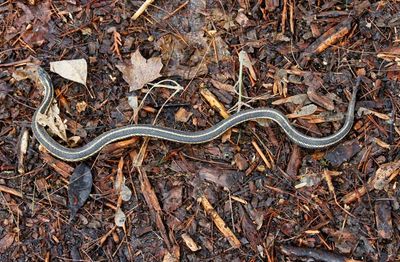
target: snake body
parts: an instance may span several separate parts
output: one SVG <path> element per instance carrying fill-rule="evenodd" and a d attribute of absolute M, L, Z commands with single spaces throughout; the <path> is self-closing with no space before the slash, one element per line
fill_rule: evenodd
<path fill-rule="evenodd" d="M 53 101 L 53 86 L 50 77 L 44 69 L 38 67 L 39 82 L 44 90 L 44 99 L 35 112 L 32 121 L 32 130 L 34 135 L 37 139 L 51 154 L 60 159 L 67 161 L 78 161 L 86 159 L 100 151 L 103 147 L 113 142 L 135 136 L 151 137 L 180 143 L 193 144 L 197 144 L 210 141 L 220 136 L 230 128 L 244 122 L 257 119 L 269 119 L 276 122 L 293 142 L 304 148 L 315 149 L 325 148 L 337 143 L 345 137 L 351 129 L 354 119 L 354 112 L 357 92 L 358 88 L 355 85 L 348 107 L 346 119 L 344 125 L 335 133 L 329 136 L 318 138 L 305 135 L 294 128 L 284 114 L 274 109 L 268 108 L 261 108 L 245 110 L 237 113 L 207 129 L 193 132 L 182 131 L 169 128 L 151 125 L 140 124 L 136 125 L 128 125 L 105 132 L 83 146 L 78 148 L 72 148 L 64 147 L 52 138 L 47 132 L 45 128 L 38 123 L 38 114 L 46 114 Z"/>

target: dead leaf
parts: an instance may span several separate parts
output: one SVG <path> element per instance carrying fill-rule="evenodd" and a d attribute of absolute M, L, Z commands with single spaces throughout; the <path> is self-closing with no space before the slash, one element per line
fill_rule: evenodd
<path fill-rule="evenodd" d="M 162 76 L 161 75 L 160 72 L 163 66 L 162 62 L 160 57 L 154 57 L 147 60 L 142 56 L 138 49 L 135 53 L 131 54 L 131 58 L 130 63 L 126 64 L 120 64 L 115 66 L 120 70 L 123 75 L 123 79 L 128 83 L 130 87 L 130 91 L 138 90 L 142 88 L 146 84 Z"/>
<path fill-rule="evenodd" d="M 287 103 L 292 103 L 296 105 L 302 105 L 310 102 L 307 95 L 305 94 L 298 94 L 300 95 L 295 95 L 288 97 L 276 100 L 273 102 L 271 103 L 274 105 L 279 105 Z"/>
<path fill-rule="evenodd" d="M 23 4 L 21 1 L 15 3 L 15 10 L 21 9 L 22 11 L 18 11 L 19 14 L 12 25 L 9 26 L 4 37 L 5 39 L 9 40 L 14 37 L 18 34 L 21 34 L 20 37 L 27 45 L 32 46 L 41 46 L 48 38 L 49 30 L 49 26 L 48 22 L 50 21 L 52 13 L 50 1 L 40 1 L 41 3 L 34 6 L 28 6 Z"/>
<path fill-rule="evenodd" d="M 307 93 L 309 100 L 318 105 L 330 111 L 334 110 L 334 104 L 332 100 L 326 95 L 321 95 L 312 88 L 308 88 Z"/>
<path fill-rule="evenodd" d="M 396 64 L 395 64 L 391 66 L 387 68 L 386 67 L 387 73 L 387 78 L 393 81 L 400 81 L 400 66 Z"/>
<path fill-rule="evenodd" d="M 229 114 L 224 106 L 217 98 L 213 93 L 206 88 L 201 88 L 200 90 L 200 94 L 205 98 L 212 108 L 213 108 L 218 111 L 223 118 L 228 118 L 229 116 Z"/>
<path fill-rule="evenodd" d="M 120 165 L 119 165 L 116 178 L 114 182 L 114 188 L 116 192 L 120 195 L 122 200 L 125 201 L 129 201 L 131 197 L 132 193 L 130 189 L 125 185 L 126 180 L 125 175 L 124 177 L 122 170 L 122 166 L 120 169 Z"/>
<path fill-rule="evenodd" d="M 285 98 L 287 95 L 287 88 L 288 80 L 287 71 L 283 69 L 280 69 L 276 71 L 274 76 L 273 93 L 274 95 L 279 94 L 284 96 Z"/>
<path fill-rule="evenodd" d="M 82 102 L 78 102 L 76 105 L 76 109 L 78 113 L 80 113 L 86 110 L 87 106 L 87 103 L 84 101 L 80 101 Z"/>
<path fill-rule="evenodd" d="M 53 62 L 50 62 L 50 71 L 58 74 L 64 78 L 75 82 L 80 83 L 86 86 L 87 72 L 87 63 L 85 59 L 76 59 L 74 60 L 65 60 Z"/>
<path fill-rule="evenodd" d="M 195 252 L 201 249 L 201 247 L 197 245 L 197 243 L 193 240 L 189 234 L 185 233 L 184 232 L 181 236 L 185 243 L 188 248 L 193 252 Z"/>
<path fill-rule="evenodd" d="M 160 38 L 156 43 L 156 47 L 161 53 L 162 62 L 168 63 L 168 67 L 166 67 L 164 72 L 166 76 L 179 76 L 184 79 L 188 80 L 207 74 L 208 70 L 207 63 L 202 62 L 206 52 L 214 58 L 214 52 L 208 52 L 209 46 L 207 39 L 204 35 L 204 31 L 195 31 L 185 35 L 184 40 L 176 37 L 171 34 L 168 34 Z M 216 46 L 216 50 L 219 61 L 230 58 L 230 54 L 227 47 L 220 42 L 216 37 L 214 42 Z M 190 57 L 187 56 L 190 52 Z"/>
<path fill-rule="evenodd" d="M 193 114 L 193 113 L 186 110 L 185 108 L 181 107 L 175 114 L 175 121 L 180 122 L 186 123 L 190 118 Z"/>
<path fill-rule="evenodd" d="M 242 50 L 239 54 L 239 60 L 245 67 L 249 69 L 250 73 L 251 76 L 253 80 L 257 80 L 257 76 L 255 71 L 253 67 L 253 65 L 249 56 L 246 52 Z"/>
<path fill-rule="evenodd" d="M 115 214 L 114 220 L 116 225 L 119 227 L 123 227 L 125 224 L 126 219 L 126 215 L 124 213 L 121 209 L 122 208 L 118 208 Z"/>
<path fill-rule="evenodd" d="M 354 139 L 341 144 L 340 144 L 334 148 L 327 152 L 324 158 L 329 163 L 334 167 L 339 167 L 343 163 L 348 161 L 361 150 L 361 146 L 358 140 Z"/>
<path fill-rule="evenodd" d="M 239 11 L 235 19 L 235 21 L 243 28 L 245 28 L 250 27 L 255 25 L 254 21 L 249 19 L 243 11 L 239 10 Z"/>
<path fill-rule="evenodd" d="M 15 235 L 14 233 L 7 233 L 0 241 L 0 252 L 1 254 L 5 252 L 11 246 L 14 241 Z"/>
<path fill-rule="evenodd" d="M 247 169 L 249 165 L 248 164 L 247 160 L 239 153 L 236 153 L 234 157 L 234 161 L 239 170 L 243 171 L 243 170 Z"/>
<path fill-rule="evenodd" d="M 361 116 L 365 115 L 369 115 L 371 114 L 385 121 L 389 121 L 390 119 L 390 117 L 388 115 L 381 113 L 375 111 L 364 107 L 360 107 L 357 111 L 357 115 L 361 117 Z"/>
<path fill-rule="evenodd" d="M 396 62 L 400 62 L 400 47 L 397 46 L 393 47 L 394 46 L 387 48 L 380 51 L 377 55 L 377 57 L 385 60 L 391 62 L 395 61 Z"/>
<path fill-rule="evenodd" d="M 183 187 L 180 185 L 175 185 L 177 186 L 173 186 L 168 192 L 163 193 L 163 208 L 167 213 L 171 213 L 178 209 L 182 204 L 182 197 Z"/>
<path fill-rule="evenodd" d="M 371 182 L 372 186 L 377 190 L 381 190 L 394 178 L 399 174 L 400 168 L 400 161 L 393 161 L 395 162 L 391 162 L 381 165 L 378 169 L 374 177 Z"/>
<path fill-rule="evenodd" d="M 214 87 L 220 90 L 223 90 L 229 92 L 233 94 L 236 94 L 235 89 L 233 85 L 223 83 L 213 79 L 211 79 L 211 82 Z"/>
<path fill-rule="evenodd" d="M 191 80 L 191 79 L 205 75 L 208 73 L 208 68 L 206 64 L 204 63 L 200 63 L 194 67 L 190 66 L 178 65 L 172 66 L 168 69 L 167 76 L 179 76 L 186 80 Z"/>
<path fill-rule="evenodd" d="M 305 116 L 307 116 L 311 115 L 317 111 L 317 106 L 313 104 L 311 104 L 306 106 L 305 106 L 301 108 L 297 111 L 291 114 L 288 114 L 287 117 L 290 118 L 297 118 Z"/>
<path fill-rule="evenodd" d="M 37 119 L 38 123 L 42 126 L 45 127 L 49 127 L 49 131 L 53 134 L 56 135 L 63 140 L 63 141 L 68 142 L 68 140 L 66 132 L 66 126 L 59 115 L 60 114 L 60 110 L 57 105 L 58 104 L 54 103 L 49 108 L 46 115 L 39 113 L 38 112 Z"/>
<path fill-rule="evenodd" d="M 71 221 L 74 218 L 77 212 L 84 204 L 89 196 L 92 186 L 93 181 L 90 167 L 84 164 L 80 164 L 80 165 L 76 167 L 74 171 L 69 180 L 68 196 L 69 198 L 69 209 L 71 214 L 70 217 Z"/>
<path fill-rule="evenodd" d="M 378 202 L 376 202 L 374 207 L 375 213 L 376 227 L 379 238 L 388 239 L 388 240 L 392 239 L 393 233 L 393 226 L 392 215 L 391 215 L 394 210 L 392 210 L 391 204 L 389 200 L 382 200 Z"/>

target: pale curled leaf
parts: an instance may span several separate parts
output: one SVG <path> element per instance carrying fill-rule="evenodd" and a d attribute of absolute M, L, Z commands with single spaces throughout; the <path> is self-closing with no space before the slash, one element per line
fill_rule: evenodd
<path fill-rule="evenodd" d="M 195 252 L 201 249 L 201 248 L 193 239 L 189 234 L 185 233 L 184 232 L 181 236 L 185 243 L 188 248 L 193 252 Z"/>
<path fill-rule="evenodd" d="M 129 187 L 124 184 L 123 186 L 122 184 L 121 192 L 120 192 L 122 200 L 125 201 L 129 201 L 132 195 L 132 191 L 129 188 Z"/>
<path fill-rule="evenodd" d="M 136 122 L 138 118 L 138 115 L 140 108 L 138 101 L 138 96 L 136 95 L 129 95 L 128 98 L 128 103 L 133 110 L 134 115 L 133 116 L 134 121 Z"/>
<path fill-rule="evenodd" d="M 50 71 L 51 71 L 58 74 L 64 78 L 75 82 L 80 83 L 86 86 L 87 72 L 87 63 L 85 59 L 77 59 L 73 60 L 65 60 L 54 62 L 50 62 Z"/>
<path fill-rule="evenodd" d="M 240 63 L 243 63 L 243 67 L 244 66 L 249 69 L 251 77 L 255 80 L 257 80 L 257 77 L 255 71 L 253 67 L 253 65 L 249 56 L 246 52 L 242 50 L 239 54 L 239 59 Z"/>
<path fill-rule="evenodd" d="M 50 132 L 55 135 L 56 135 L 64 141 L 66 142 L 68 141 L 66 133 L 66 126 L 59 115 L 60 111 L 57 104 L 53 103 L 50 107 L 47 112 L 47 115 L 46 115 L 39 113 L 37 115 L 37 120 L 40 125 L 44 127 L 48 127 Z"/>
<path fill-rule="evenodd" d="M 114 220 L 116 225 L 119 227 L 123 227 L 124 225 L 126 220 L 126 216 L 123 211 L 119 208 L 118 208 L 115 214 Z"/>
<path fill-rule="evenodd" d="M 132 193 L 130 189 L 125 184 L 126 179 L 122 174 L 121 178 L 121 182 L 119 176 L 117 176 L 115 181 L 114 184 L 114 189 L 120 194 L 123 201 L 129 201 L 131 197 Z"/>
<path fill-rule="evenodd" d="M 123 79 L 128 83 L 130 87 L 130 91 L 141 89 L 144 85 L 160 77 L 161 77 L 160 72 L 163 66 L 162 62 L 160 57 L 154 57 L 147 60 L 140 54 L 139 49 L 135 53 L 131 54 L 131 58 L 129 64 L 120 64 L 115 66 L 121 71 L 123 75 Z"/>

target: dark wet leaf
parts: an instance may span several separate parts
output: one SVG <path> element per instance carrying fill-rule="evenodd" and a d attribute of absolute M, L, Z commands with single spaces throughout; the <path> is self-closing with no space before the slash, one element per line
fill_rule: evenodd
<path fill-rule="evenodd" d="M 243 232 L 243 233 L 249 242 L 252 249 L 256 252 L 258 251 L 258 246 L 262 245 L 261 237 L 260 236 L 256 229 L 255 225 L 246 212 L 241 205 L 240 207 L 239 205 L 239 212 L 241 216 L 241 225 Z"/>
<path fill-rule="evenodd" d="M 69 199 L 69 207 L 71 214 L 71 221 L 75 216 L 78 210 L 83 206 L 87 199 L 90 193 L 92 186 L 92 175 L 90 167 L 84 164 L 80 164 L 80 165 L 76 167 L 69 181 L 68 197 Z"/>
<path fill-rule="evenodd" d="M 218 185 L 224 187 L 229 188 L 233 191 L 235 191 L 239 186 L 240 181 L 243 179 L 243 172 L 238 172 L 235 170 L 225 170 L 213 168 L 203 167 L 199 169 L 198 174 L 200 178 L 209 182 L 213 182 Z"/>
<path fill-rule="evenodd" d="M 377 227 L 377 231 L 380 238 L 387 239 L 391 239 L 393 235 L 393 224 L 391 214 L 391 206 L 389 202 L 390 201 L 385 200 L 384 201 L 380 201 L 376 203 L 375 204 L 375 215 Z"/>
<path fill-rule="evenodd" d="M 163 196 L 164 197 L 163 202 L 163 206 L 164 210 L 169 211 L 167 212 L 172 212 L 179 208 L 182 204 L 182 195 L 183 189 L 181 185 L 177 185 L 177 186 L 172 187 L 169 191 L 164 193 Z"/>
<path fill-rule="evenodd" d="M 357 139 L 355 139 L 348 142 L 341 144 L 330 151 L 326 154 L 325 158 L 331 165 L 335 167 L 339 167 L 342 163 L 346 162 L 350 159 L 361 150 L 361 147 Z"/>
<path fill-rule="evenodd" d="M 13 90 L 7 86 L 5 82 L 0 82 L 0 101 L 3 101 L 7 95 L 9 93 Z"/>
<path fill-rule="evenodd" d="M 297 257 L 312 258 L 312 260 L 324 261 L 337 262 L 343 262 L 348 260 L 343 256 L 323 249 L 307 248 L 284 245 L 283 247 L 282 245 L 280 251 L 284 254 L 288 256 Z"/>

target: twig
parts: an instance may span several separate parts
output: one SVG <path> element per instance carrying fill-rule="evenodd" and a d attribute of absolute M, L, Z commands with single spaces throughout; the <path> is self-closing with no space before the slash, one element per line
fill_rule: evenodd
<path fill-rule="evenodd" d="M 242 87 L 243 69 L 243 52 L 245 51 L 241 51 L 239 54 L 239 66 L 240 64 L 239 71 L 239 75 L 237 85 L 238 83 L 238 91 L 239 95 L 238 100 L 238 106 L 237 111 L 239 112 L 241 108 L 242 102 Z"/>
<path fill-rule="evenodd" d="M 183 8 L 190 2 L 188 1 L 185 2 L 176 9 L 171 13 L 167 15 L 163 18 L 163 20 L 167 20 L 168 19 L 172 16 L 174 15 Z"/>
<path fill-rule="evenodd" d="M 0 67 L 5 67 L 18 66 L 25 65 L 32 62 L 32 58 L 30 55 L 28 58 L 21 60 L 8 63 L 0 64 Z"/>
<path fill-rule="evenodd" d="M 267 159 L 265 155 L 262 151 L 261 149 L 255 141 L 253 139 L 252 144 L 253 146 L 259 154 L 262 159 L 267 167 L 270 169 L 272 168 L 272 165 L 271 164 Z"/>
<path fill-rule="evenodd" d="M 21 193 L 18 191 L 14 189 L 1 185 L 0 186 L 0 192 L 4 192 L 10 194 L 21 198 L 23 197 L 22 193 Z"/>
<path fill-rule="evenodd" d="M 153 0 L 146 0 L 142 5 L 131 18 L 132 20 L 136 20 L 147 8 L 150 5 L 155 1 Z"/>
<path fill-rule="evenodd" d="M 227 227 L 225 223 L 223 220 L 215 210 L 211 204 L 205 196 L 202 196 L 198 198 L 198 202 L 200 202 L 208 215 L 209 215 L 219 230 L 224 236 L 226 238 L 233 248 L 240 248 L 241 244 L 240 242 L 228 226 Z"/>

